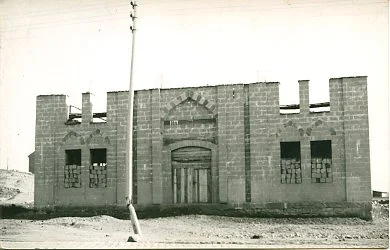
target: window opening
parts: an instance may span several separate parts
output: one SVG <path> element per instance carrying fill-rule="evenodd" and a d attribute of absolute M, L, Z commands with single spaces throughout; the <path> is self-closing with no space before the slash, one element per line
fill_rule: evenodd
<path fill-rule="evenodd" d="M 280 107 L 279 108 L 280 114 L 299 114 L 300 112 L 299 97 L 299 86 L 297 82 L 287 80 L 280 83 L 280 87 L 279 89 L 280 93 L 279 98 Z"/>
<path fill-rule="evenodd" d="M 322 141 L 311 141 L 311 171 L 312 183 L 330 183 L 333 181 L 332 174 L 332 159 L 331 140 L 324 140 Z"/>
<path fill-rule="evenodd" d="M 104 148 L 100 149 L 91 149 L 90 152 L 91 162 L 89 168 L 89 187 L 92 188 L 107 187 L 107 150 Z"/>
<path fill-rule="evenodd" d="M 80 124 L 82 119 L 82 113 L 81 109 L 75 106 L 71 105 L 69 105 L 68 119 L 65 124 L 68 125 Z"/>
<path fill-rule="evenodd" d="M 314 77 L 311 82 L 310 80 L 309 86 L 310 84 L 309 91 L 309 102 L 310 104 L 309 109 L 311 113 L 315 113 L 330 112 L 330 106 L 329 85 L 329 81 L 324 77 Z"/>
<path fill-rule="evenodd" d="M 106 123 L 107 121 L 107 114 L 106 110 L 107 104 L 107 93 L 103 92 L 105 93 L 97 93 L 94 95 L 91 94 L 91 99 L 92 97 L 91 103 L 93 103 L 92 108 L 92 122 L 95 123 Z"/>
<path fill-rule="evenodd" d="M 298 184 L 302 183 L 301 163 L 300 146 L 300 142 L 280 142 L 281 157 L 281 161 L 280 165 L 281 169 L 281 183 L 284 184 L 294 184 L 294 183 Z"/>
<path fill-rule="evenodd" d="M 81 186 L 81 149 L 76 149 L 78 150 L 65 150 L 65 156 L 64 177 L 64 187 L 67 188 L 80 188 Z"/>
<path fill-rule="evenodd" d="M 66 101 L 68 105 L 68 110 L 67 121 L 64 123 L 67 125 L 73 125 L 80 124 L 82 120 L 82 113 L 81 106 L 82 108 L 82 103 L 79 92 L 78 94 L 74 93 L 75 94 L 68 94 L 67 97 Z"/>

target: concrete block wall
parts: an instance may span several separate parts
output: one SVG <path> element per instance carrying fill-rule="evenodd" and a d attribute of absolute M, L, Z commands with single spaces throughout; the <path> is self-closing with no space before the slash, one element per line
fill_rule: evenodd
<path fill-rule="evenodd" d="M 127 123 L 126 116 L 128 108 L 127 103 L 127 92 L 112 92 L 107 94 L 107 123 L 92 123 L 92 106 L 89 93 L 83 93 L 82 100 L 82 120 L 81 124 L 66 125 L 65 123 L 68 118 L 68 112 L 65 95 L 51 96 L 37 96 L 37 114 L 35 151 L 38 157 L 35 158 L 35 167 L 38 173 L 35 177 L 35 205 L 39 207 L 57 205 L 110 205 L 115 204 L 124 205 L 127 194 L 127 174 L 125 165 L 126 155 L 126 137 Z M 96 148 L 107 148 L 107 188 L 89 188 L 89 179 L 90 150 Z M 64 183 L 65 149 L 81 149 L 81 188 L 65 188 Z"/>
<path fill-rule="evenodd" d="M 160 97 L 159 108 L 161 122 L 160 124 L 161 128 L 160 132 L 162 140 L 162 164 L 161 168 L 163 185 L 161 190 L 163 198 L 162 204 L 173 204 L 173 199 L 172 168 L 170 159 L 172 150 L 176 148 L 178 142 L 182 147 L 197 146 L 202 142 L 210 142 L 213 146 L 217 141 L 216 118 L 216 109 L 215 96 L 216 90 L 212 87 L 202 87 L 198 88 L 167 89 L 159 91 Z M 217 200 L 217 190 L 214 190 L 213 200 Z M 213 176 L 214 182 L 217 182 L 217 173 L 214 172 Z M 215 163 L 212 169 L 217 169 Z M 215 158 L 217 153 L 213 150 Z"/>
<path fill-rule="evenodd" d="M 312 113 L 309 108 L 309 80 L 299 81 L 300 95 L 300 114 L 279 114 L 279 83 L 262 83 L 225 85 L 190 88 L 139 90 L 134 95 L 133 184 L 135 202 L 140 205 L 173 204 L 173 183 L 171 159 L 171 151 L 183 147 L 203 147 L 212 151 L 212 202 L 229 204 L 240 207 L 246 204 L 258 206 L 275 203 L 330 202 L 369 202 L 371 198 L 369 158 L 367 93 L 367 81 L 365 77 L 333 79 L 329 80 L 330 100 L 330 112 Z M 38 96 L 37 101 L 37 117 L 35 158 L 36 180 L 36 206 L 61 204 L 74 205 L 124 205 L 128 187 L 126 160 L 126 149 L 128 102 L 128 91 L 107 93 L 107 123 L 93 123 L 89 93 L 83 94 L 82 124 L 66 125 L 67 109 L 65 96 Z M 311 177 L 311 164 L 310 141 L 331 140 L 332 154 L 332 183 L 313 183 Z M 302 184 L 281 184 L 280 151 L 280 142 L 300 141 Z M 88 179 L 86 175 L 90 157 L 89 152 L 90 148 L 107 148 L 107 188 L 93 189 L 87 187 Z M 82 148 L 82 189 L 63 188 L 64 149 Z"/>
<path fill-rule="evenodd" d="M 299 81 L 300 95 L 300 114 L 280 114 L 277 101 L 278 91 L 278 83 L 268 84 L 262 83 L 252 86 L 250 97 L 260 95 L 262 102 L 254 98 L 250 100 L 251 120 L 251 128 L 258 128 L 256 132 L 251 133 L 251 151 L 258 152 L 251 157 L 252 181 L 252 203 L 283 202 L 325 202 L 337 202 L 345 200 L 345 167 L 338 154 L 344 150 L 340 147 L 343 137 L 342 117 L 338 114 L 326 113 L 309 113 L 309 81 Z M 332 140 L 332 152 L 334 181 L 330 183 L 311 183 L 311 164 L 310 141 L 316 140 Z M 302 183 L 296 184 L 287 184 L 281 183 L 280 154 L 280 142 L 295 142 L 300 142 L 301 167 Z"/>
<path fill-rule="evenodd" d="M 111 142 L 112 155 L 108 153 L 107 159 L 109 167 L 111 166 L 112 174 L 112 186 L 115 186 L 115 204 L 125 204 L 125 197 L 127 196 L 128 184 L 127 178 L 128 174 L 126 167 L 126 154 L 127 122 L 128 100 L 128 92 L 124 91 L 119 92 L 107 92 L 107 124 L 89 124 L 96 126 L 102 126 L 106 127 L 106 134 Z M 86 125 L 86 130 L 88 130 L 88 125 Z"/>
<path fill-rule="evenodd" d="M 269 202 L 280 195 L 279 189 L 271 188 L 276 185 L 280 185 L 279 152 L 279 146 L 277 141 L 275 128 L 279 121 L 279 83 L 257 83 L 249 86 L 249 102 L 250 124 L 251 133 L 250 138 L 251 156 L 250 160 L 251 168 L 251 201 L 254 203 L 265 202 Z"/>
<path fill-rule="evenodd" d="M 153 204 L 161 204 L 163 201 L 163 184 L 162 157 L 162 148 L 163 142 L 161 129 L 162 131 L 160 100 L 160 89 L 153 89 L 151 95 L 151 111 L 152 109 L 151 118 L 151 123 L 152 127 L 151 134 L 151 141 L 152 147 L 151 151 L 152 165 L 152 200 Z"/>
<path fill-rule="evenodd" d="M 134 128 L 136 131 L 136 144 L 137 149 L 134 155 L 137 160 L 135 165 L 137 169 L 137 188 L 137 192 L 133 194 L 137 197 L 136 203 L 141 204 L 152 204 L 153 202 L 152 198 L 153 178 L 152 151 L 152 142 L 151 138 L 152 130 L 152 101 L 151 90 L 146 91 L 137 91 L 134 97 L 135 103 L 135 107 L 133 115 L 135 119 Z"/>
<path fill-rule="evenodd" d="M 239 205 L 245 203 L 245 168 L 244 133 L 244 104 L 245 100 L 244 91 L 244 84 L 239 85 L 229 85 L 217 86 L 218 98 L 218 123 L 219 169 L 220 201 Z"/>
<path fill-rule="evenodd" d="M 36 107 L 35 154 L 35 165 L 34 167 L 35 171 L 34 184 L 35 182 L 34 198 L 35 204 L 40 206 L 53 205 L 56 194 L 56 187 L 58 186 L 56 169 L 56 146 L 58 145 L 59 141 L 56 134 L 60 132 L 61 125 L 67 118 L 67 114 L 66 95 L 51 95 L 47 96 L 37 96 Z"/>
<path fill-rule="evenodd" d="M 368 108 L 367 95 L 367 81 L 366 77 L 350 77 L 348 78 L 342 78 L 344 111 L 345 151 L 346 181 L 346 188 L 347 200 L 353 202 L 366 202 L 370 201 L 372 196 L 370 187 L 371 179 L 370 175 L 369 140 Z"/>

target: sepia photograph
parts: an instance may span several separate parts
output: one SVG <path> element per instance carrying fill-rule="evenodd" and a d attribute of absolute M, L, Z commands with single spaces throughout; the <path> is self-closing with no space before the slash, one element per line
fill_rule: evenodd
<path fill-rule="evenodd" d="M 207 249 L 213 248 L 258 249 L 333 249 L 337 248 L 388 249 L 389 242 L 389 1 L 384 0 L 134 0 L 0 0 L 0 249 L 17 249 L 68 248 L 75 249 Z"/>

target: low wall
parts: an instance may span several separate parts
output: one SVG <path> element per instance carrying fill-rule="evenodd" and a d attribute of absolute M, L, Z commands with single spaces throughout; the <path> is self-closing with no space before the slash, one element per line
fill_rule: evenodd
<path fill-rule="evenodd" d="M 189 205 L 185 204 L 181 205 L 144 205 L 146 206 L 135 205 L 138 218 L 150 218 L 197 214 L 226 216 L 239 217 L 330 217 L 357 217 L 366 220 L 372 220 L 372 206 L 371 202 L 365 203 L 350 203 L 346 202 L 330 203 L 309 202 L 305 203 L 275 203 L 253 204 L 245 204 L 242 206 L 237 206 L 225 204 L 196 204 Z M 129 210 L 124 206 L 76 207 L 77 206 L 50 207 L 38 209 L 36 208 L 27 208 L 16 206 L 0 206 L 0 219 L 47 219 L 59 217 L 84 217 L 102 215 L 108 215 L 120 219 L 129 219 Z"/>

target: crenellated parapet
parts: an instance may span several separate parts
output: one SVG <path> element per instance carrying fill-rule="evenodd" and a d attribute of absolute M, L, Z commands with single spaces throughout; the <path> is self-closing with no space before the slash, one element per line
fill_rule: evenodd
<path fill-rule="evenodd" d="M 280 105 L 279 82 L 274 82 L 144 90 L 135 91 L 133 107 L 133 147 L 131 152 L 133 157 L 133 202 L 142 205 L 208 203 L 226 203 L 236 207 L 251 206 L 265 208 L 270 204 L 296 204 L 337 204 L 326 208 L 336 214 L 341 204 L 345 204 L 347 213 L 365 217 L 371 203 L 367 89 L 367 77 L 345 77 L 329 79 L 329 103 L 310 103 L 310 80 L 299 80 L 299 103 L 290 105 Z M 35 168 L 35 201 L 37 206 L 56 205 L 75 205 L 101 206 L 110 204 L 124 205 L 124 196 L 128 189 L 128 170 L 125 166 L 129 107 L 127 91 L 107 92 L 106 112 L 94 113 L 90 93 L 82 93 L 82 107 L 67 106 L 66 95 L 42 95 L 37 97 L 36 109 Z M 359 204 L 359 208 L 349 212 L 349 203 Z"/>

